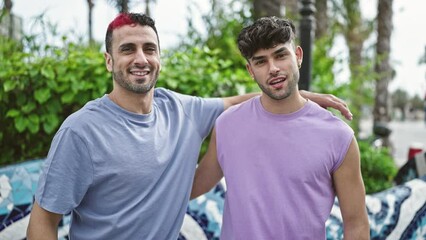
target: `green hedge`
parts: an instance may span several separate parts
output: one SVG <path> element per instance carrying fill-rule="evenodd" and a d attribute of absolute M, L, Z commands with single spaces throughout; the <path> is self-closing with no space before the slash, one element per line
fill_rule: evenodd
<path fill-rule="evenodd" d="M 0 149 L 0 165 L 13 163 L 28 159 L 38 158 L 46 156 L 52 137 L 65 117 L 81 107 L 88 100 L 103 95 L 111 85 L 111 80 L 105 69 L 102 56 L 97 48 L 66 43 L 64 47 L 60 48 L 45 46 L 43 50 L 44 55 L 40 56 L 38 51 L 28 50 L 26 45 L 0 37 L 0 82 L 2 87 L 0 91 L 0 106 L 1 130 L 0 139 L 2 143 Z"/>
<path fill-rule="evenodd" d="M 377 192 L 393 187 L 394 183 L 393 179 L 397 175 L 398 168 L 395 163 L 387 148 L 376 148 L 372 146 L 369 141 L 358 141 L 361 157 L 361 167 L 362 175 L 367 194 L 369 194 Z"/>

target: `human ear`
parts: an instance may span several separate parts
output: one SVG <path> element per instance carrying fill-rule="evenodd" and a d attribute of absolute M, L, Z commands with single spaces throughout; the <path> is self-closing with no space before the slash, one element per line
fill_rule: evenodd
<path fill-rule="evenodd" d="M 251 68 L 251 66 L 248 62 L 246 65 L 246 68 L 252 79 L 254 79 L 254 74 Z"/>
<path fill-rule="evenodd" d="M 112 72 L 112 61 L 113 63 L 112 56 L 107 52 L 105 52 L 104 55 L 106 67 L 109 72 Z"/>
<path fill-rule="evenodd" d="M 296 56 L 297 63 L 299 70 L 303 61 L 303 49 L 299 46 L 298 47 L 297 45 L 296 50 L 295 52 Z"/>

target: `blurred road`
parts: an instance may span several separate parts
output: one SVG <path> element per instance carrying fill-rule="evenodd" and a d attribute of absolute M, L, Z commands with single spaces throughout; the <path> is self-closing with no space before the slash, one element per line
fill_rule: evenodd
<path fill-rule="evenodd" d="M 392 130 L 391 136 L 391 140 L 395 148 L 394 152 L 394 156 L 395 162 L 399 167 L 405 164 L 407 160 L 408 156 L 409 148 L 413 146 L 418 146 L 418 145 L 426 151 L 426 125 L 424 121 L 399 121 L 391 122 L 389 125 Z M 367 136 L 371 134 L 372 130 L 372 119 L 365 119 L 361 121 L 361 132 L 363 136 Z"/>

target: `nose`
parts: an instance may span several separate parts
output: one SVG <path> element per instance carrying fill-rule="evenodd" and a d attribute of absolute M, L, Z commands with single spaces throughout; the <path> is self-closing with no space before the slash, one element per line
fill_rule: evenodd
<path fill-rule="evenodd" d="M 134 63 L 138 65 L 146 65 L 148 62 L 147 58 L 145 54 L 142 49 L 140 49 L 136 52 L 135 56 Z"/>
<path fill-rule="evenodd" d="M 275 75 L 279 73 L 280 69 L 276 66 L 274 62 L 273 61 L 271 62 L 270 63 L 269 71 L 271 75 Z"/>

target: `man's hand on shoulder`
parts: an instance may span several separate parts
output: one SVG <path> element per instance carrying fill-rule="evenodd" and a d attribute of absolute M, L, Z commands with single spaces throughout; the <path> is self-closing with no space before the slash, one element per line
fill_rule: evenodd
<path fill-rule="evenodd" d="M 331 107 L 337 110 L 348 120 L 352 120 L 353 115 L 352 114 L 349 109 L 346 103 L 341 99 L 331 94 L 324 94 L 311 92 L 303 90 L 300 90 L 300 94 L 305 98 L 307 98 L 312 101 L 315 102 L 322 107 L 325 108 Z"/>

